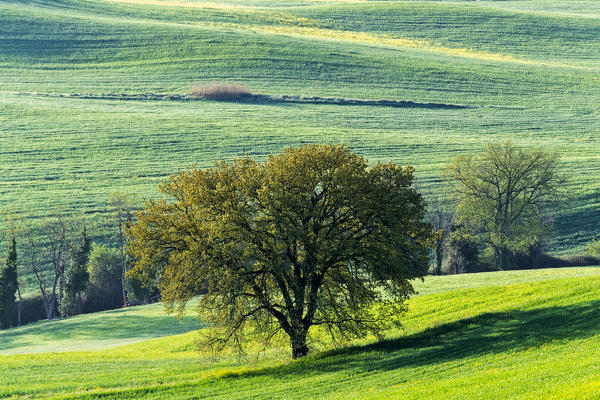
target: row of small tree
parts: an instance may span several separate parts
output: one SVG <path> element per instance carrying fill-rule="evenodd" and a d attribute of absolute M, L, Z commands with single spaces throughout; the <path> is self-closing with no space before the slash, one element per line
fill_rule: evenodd
<path fill-rule="evenodd" d="M 67 317 L 86 312 L 92 312 L 120 307 L 134 300 L 146 300 L 150 294 L 150 290 L 141 286 L 136 281 L 125 278 L 130 262 L 125 250 L 125 239 L 122 228 L 133 221 L 133 203 L 122 195 L 113 195 L 112 199 L 114 232 L 112 238 L 113 247 L 94 244 L 82 219 L 66 215 L 59 211 L 42 226 L 35 226 L 13 220 L 9 222 L 10 228 L 7 235 L 7 254 L 5 262 L 0 262 L 0 329 L 39 319 L 39 307 L 43 308 L 44 317 L 50 320 L 58 316 Z M 26 274 L 38 290 L 38 295 L 23 299 L 19 282 L 24 280 Z M 25 276 L 19 278 L 17 264 Z M 23 318 L 23 304 L 27 315 Z M 22 259 L 18 259 L 18 254 L 23 254 Z"/>

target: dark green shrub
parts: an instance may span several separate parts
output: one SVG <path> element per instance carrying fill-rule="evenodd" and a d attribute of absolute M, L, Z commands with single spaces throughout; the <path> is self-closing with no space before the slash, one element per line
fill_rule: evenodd
<path fill-rule="evenodd" d="M 22 325 L 34 322 L 41 320 L 46 319 L 46 315 L 42 299 L 40 295 L 36 295 L 38 296 L 23 298 L 21 306 L 21 323 Z M 13 314 L 13 326 L 17 326 L 17 312 L 15 307 Z"/>
<path fill-rule="evenodd" d="M 90 282 L 88 286 L 86 297 L 83 308 L 83 312 L 87 313 L 111 309 L 120 308 L 123 304 L 121 277 L 121 259 L 120 252 L 116 249 L 105 246 L 98 245 L 94 245 L 91 252 L 88 266 L 89 278 Z"/>

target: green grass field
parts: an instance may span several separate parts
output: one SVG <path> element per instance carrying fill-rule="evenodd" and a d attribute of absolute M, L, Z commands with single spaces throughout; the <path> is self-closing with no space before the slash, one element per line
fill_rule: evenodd
<path fill-rule="evenodd" d="M 190 316 L 182 324 L 162 314 L 159 304 L 82 316 L 8 330 L 0 333 L 0 398 L 115 399 L 145 398 L 150 399 L 284 399 L 288 398 L 311 399 L 471 399 L 494 398 L 535 399 L 591 399 L 599 397 L 600 373 L 597 361 L 600 354 L 600 267 L 472 274 L 443 277 L 430 277 L 416 285 L 421 294 L 411 299 L 403 330 L 390 332 L 381 343 L 370 339 L 354 342 L 333 351 L 327 343 L 313 344 L 315 351 L 307 360 L 290 361 L 287 348 L 269 351 L 257 357 L 252 353 L 242 360 L 231 355 L 216 359 L 195 349 L 197 322 Z"/>
<path fill-rule="evenodd" d="M 482 150 L 487 143 L 509 140 L 520 146 L 540 146 L 560 153 L 564 167 L 572 172 L 569 206 L 555 216 L 556 237 L 551 250 L 560 254 L 581 252 L 600 227 L 600 17 L 598 2 L 536 0 L 469 2 L 394 2 L 283 0 L 180 1 L 154 0 L 4 0 L 0 6 L 0 212 L 16 213 L 40 222 L 60 209 L 84 215 L 95 234 L 107 239 L 108 199 L 113 191 L 132 195 L 140 200 L 158 196 L 157 184 L 170 174 L 194 164 L 206 168 L 216 159 L 248 155 L 262 159 L 286 146 L 311 142 L 344 143 L 373 162 L 388 161 L 414 165 L 423 187 L 441 191 L 440 170 L 457 154 Z M 114 100 L 114 95 L 189 94 L 193 83 L 217 80 L 240 82 L 259 94 L 406 100 L 421 103 L 470 105 L 462 110 L 435 107 L 401 108 L 329 104 L 243 103 Z M 72 96 L 87 93 L 99 98 L 86 100 Z"/>
<path fill-rule="evenodd" d="M 370 160 L 414 165 L 422 188 L 442 192 L 441 169 L 456 155 L 483 150 L 487 144 L 511 139 L 517 146 L 538 146 L 557 152 L 570 175 L 568 206 L 556 214 L 553 253 L 579 253 L 600 231 L 600 4 L 597 0 L 419 1 L 295 0 L 0 0 L 0 213 L 15 213 L 40 224 L 59 210 L 82 215 L 99 242 L 110 235 L 108 198 L 117 191 L 140 200 L 158 197 L 157 185 L 167 176 L 193 164 L 207 168 L 217 159 L 230 159 L 246 154 L 261 159 L 284 148 L 309 143 L 343 143 Z M 33 324 L 0 332 L 0 398 L 17 399 L 209 399 L 600 399 L 600 268 L 568 268 L 430 277 L 414 285 L 420 294 L 411 299 L 403 330 L 388 332 L 384 341 L 367 338 L 336 348 L 319 334 L 313 336 L 311 357 L 291 362 L 286 345 L 260 353 L 255 345 L 243 359 L 231 353 L 218 357 L 197 351 L 200 324 L 190 311 L 181 322 L 164 314 L 161 304 L 131 308 Z M 235 81 L 260 94 L 334 98 L 326 104 L 279 102 L 220 102 L 134 99 L 141 94 L 189 94 L 194 82 Z M 340 98 L 409 101 L 421 106 L 399 107 L 343 104 Z M 32 277 L 23 274 L 25 295 L 35 292 Z"/>

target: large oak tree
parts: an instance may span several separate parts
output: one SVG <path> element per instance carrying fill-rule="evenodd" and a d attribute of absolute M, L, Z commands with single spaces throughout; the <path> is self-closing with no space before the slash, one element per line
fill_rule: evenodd
<path fill-rule="evenodd" d="M 409 280 L 422 276 L 428 265 L 427 249 L 431 236 L 430 226 L 423 221 L 424 205 L 421 195 L 413 189 L 413 168 L 380 163 L 369 168 L 367 160 L 352 153 L 344 146 L 307 145 L 299 148 L 289 148 L 261 163 L 248 158 L 217 162 L 212 168 L 186 170 L 170 178 L 159 188 L 169 199 L 148 202 L 135 223 L 128 229 L 129 251 L 135 260 L 132 274 L 138 277 L 159 278 L 164 302 L 173 307 L 182 305 L 202 291 L 208 291 L 201 298 L 198 309 L 201 319 L 211 325 L 211 343 L 219 345 L 239 339 L 245 327 L 269 337 L 283 330 L 289 337 L 294 359 L 308 354 L 307 337 L 310 327 L 317 325 L 325 326 L 334 336 L 363 336 L 369 332 L 378 334 L 392 325 L 397 325 L 405 308 L 404 301 L 414 291 Z"/>

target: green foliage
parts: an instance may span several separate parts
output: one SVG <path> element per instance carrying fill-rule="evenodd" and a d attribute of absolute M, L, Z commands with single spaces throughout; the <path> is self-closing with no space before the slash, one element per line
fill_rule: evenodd
<path fill-rule="evenodd" d="M 230 342 L 240 343 L 240 336 L 249 325 L 269 339 L 282 330 L 290 339 L 294 358 L 308 354 L 306 341 L 309 330 L 313 325 L 322 325 L 336 337 L 363 336 L 368 332 L 377 333 L 397 324 L 404 310 L 403 303 L 412 292 L 410 280 L 425 274 L 428 262 L 427 251 L 431 234 L 430 226 L 424 222 L 424 204 L 421 197 L 412 187 L 413 168 L 380 163 L 369 169 L 365 158 L 354 155 L 344 146 L 309 145 L 298 148 L 288 148 L 261 164 L 249 158 L 218 162 L 210 170 L 192 169 L 173 176 L 161 186 L 161 191 L 173 199 L 148 203 L 135 224 L 128 231 L 130 253 L 137 259 L 133 271 L 138 277 L 159 276 L 162 296 L 168 305 L 183 304 L 206 287 L 199 306 L 200 317 L 212 326 L 208 344 L 220 347 Z"/>
<path fill-rule="evenodd" d="M 460 236 L 486 244 L 493 250 L 496 268 L 504 269 L 510 265 L 512 254 L 518 252 L 528 252 L 541 246 L 551 233 L 552 227 L 549 213 L 553 211 L 550 207 L 564 190 L 566 181 L 565 174 L 561 171 L 558 154 L 538 149 L 517 149 L 510 141 L 502 144 L 489 144 L 486 152 L 476 155 L 457 156 L 452 163 L 447 166 L 446 177 L 454 186 L 459 198 L 459 202 L 454 221 L 458 226 Z"/>
<path fill-rule="evenodd" d="M 89 280 L 90 284 L 87 291 L 85 305 L 85 312 L 91 312 L 116 308 L 123 305 L 121 280 L 122 274 L 121 256 L 119 250 L 106 246 L 94 244 L 90 254 L 88 266 Z"/>
<path fill-rule="evenodd" d="M 596 257 L 600 257 L 600 240 L 595 240 L 597 241 L 592 241 L 592 242 L 588 244 L 588 253 Z"/>
<path fill-rule="evenodd" d="M 0 265 L 0 329 L 5 329 L 11 327 L 16 306 L 15 297 L 18 288 L 17 273 L 17 257 L 16 240 L 13 236 L 9 243 L 7 257 L 5 263 Z"/>
<path fill-rule="evenodd" d="M 129 278 L 128 280 L 129 296 L 131 299 L 140 302 L 144 302 L 148 301 L 150 297 L 153 293 L 152 285 L 145 284 L 141 280 L 134 278 Z"/>
<path fill-rule="evenodd" d="M 61 298 L 61 304 L 59 304 L 59 309 L 61 316 L 72 316 L 80 313 L 83 305 L 83 300 L 82 296 L 88 287 L 89 278 L 88 265 L 90 252 L 91 240 L 87 235 L 85 228 L 79 242 L 74 245 L 73 252 L 70 264 L 65 272 L 64 286 L 63 287 L 64 292 Z"/>
<path fill-rule="evenodd" d="M 100 285 L 105 282 L 110 285 L 120 279 L 120 256 L 118 250 L 104 245 L 98 245 L 94 243 L 89 259 L 89 278 L 91 283 L 95 285 Z"/>
<path fill-rule="evenodd" d="M 481 247 L 474 239 L 471 235 L 467 234 L 461 229 L 456 229 L 450 232 L 446 241 L 447 250 L 448 256 L 446 260 L 445 272 L 453 274 L 474 272 L 478 272 L 484 268 L 479 255 Z"/>

